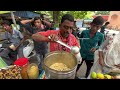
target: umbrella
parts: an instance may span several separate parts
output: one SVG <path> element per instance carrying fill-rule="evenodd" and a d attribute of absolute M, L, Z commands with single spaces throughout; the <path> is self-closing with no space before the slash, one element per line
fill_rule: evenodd
<path fill-rule="evenodd" d="M 10 13 L 10 11 L 0 11 L 0 14 Z"/>

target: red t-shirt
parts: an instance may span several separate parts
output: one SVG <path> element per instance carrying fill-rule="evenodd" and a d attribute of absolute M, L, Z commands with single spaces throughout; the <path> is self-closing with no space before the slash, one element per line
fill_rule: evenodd
<path fill-rule="evenodd" d="M 60 38 L 58 39 L 70 46 L 78 46 L 79 48 L 79 44 L 77 40 L 74 35 L 70 34 L 69 34 L 68 38 L 64 39 L 62 37 L 60 34 L 60 30 L 49 30 L 45 32 L 39 32 L 39 34 L 44 35 L 46 37 L 47 37 L 51 34 L 55 34 Z M 59 44 L 55 42 L 50 42 L 50 52 L 55 51 L 64 51 L 62 50 L 70 52 L 70 49 L 66 47 L 64 47 L 64 46 Z"/>

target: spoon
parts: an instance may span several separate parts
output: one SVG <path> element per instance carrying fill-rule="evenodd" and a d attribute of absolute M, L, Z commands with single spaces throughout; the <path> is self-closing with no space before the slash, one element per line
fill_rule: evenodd
<path fill-rule="evenodd" d="M 56 41 L 56 42 L 68 48 L 74 53 L 79 53 L 79 48 L 76 46 L 70 46 L 66 44 L 59 40 Z M 50 35 L 48 38 L 51 39 Z"/>

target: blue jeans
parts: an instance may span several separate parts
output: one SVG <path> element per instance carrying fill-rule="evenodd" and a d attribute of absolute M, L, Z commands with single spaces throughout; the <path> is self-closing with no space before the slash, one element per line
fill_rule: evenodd
<path fill-rule="evenodd" d="M 43 69 L 43 63 L 45 55 L 37 54 L 36 54 L 38 62 L 38 67 L 41 72 Z"/>

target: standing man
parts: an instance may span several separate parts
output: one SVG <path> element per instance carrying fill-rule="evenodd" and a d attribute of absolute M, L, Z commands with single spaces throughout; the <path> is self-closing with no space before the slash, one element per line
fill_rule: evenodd
<path fill-rule="evenodd" d="M 55 42 L 56 40 L 60 40 L 67 44 L 71 46 L 78 46 L 79 48 L 79 43 L 78 43 L 76 38 L 75 38 L 73 34 L 72 36 L 72 30 L 74 26 L 74 20 L 73 16 L 69 14 L 65 14 L 62 18 L 61 20 L 60 29 L 61 30 L 49 30 L 45 32 L 39 32 L 35 34 L 32 35 L 32 36 L 35 41 L 44 42 L 42 41 L 46 42 L 50 42 L 50 51 L 53 52 L 51 51 L 55 51 L 59 50 L 57 51 L 62 51 L 62 50 L 70 52 L 71 51 L 67 48 Z M 50 35 L 51 39 L 48 38 Z"/>
<path fill-rule="evenodd" d="M 36 17 L 33 19 L 27 20 L 23 20 L 19 22 L 21 26 L 22 25 L 24 28 L 25 26 L 25 29 L 29 31 L 31 35 L 36 33 L 41 32 L 47 31 L 50 27 L 51 24 L 48 22 L 44 20 L 40 20 L 42 19 L 40 17 Z M 46 42 L 40 42 L 33 40 L 34 42 L 34 47 L 37 55 L 38 63 L 39 64 L 41 64 L 41 62 L 47 53 L 48 51 L 48 43 Z M 46 23 L 46 24 L 45 26 L 42 22 Z M 32 23 L 33 23 L 33 26 L 29 25 Z"/>
<path fill-rule="evenodd" d="M 80 51 L 82 59 L 82 60 L 81 64 L 78 64 L 77 71 L 78 71 L 83 62 L 84 60 L 87 66 L 87 69 L 85 77 L 88 78 L 86 77 L 90 74 L 89 73 L 94 61 L 94 53 L 99 47 L 103 42 L 104 40 L 104 35 L 101 33 L 97 31 L 102 27 L 102 26 L 104 22 L 104 19 L 100 16 L 99 16 L 95 18 L 94 19 L 91 23 L 91 28 L 88 30 L 84 30 L 81 34 L 80 38 L 84 38 L 82 39 L 80 39 L 80 43 L 81 47 Z"/>
<path fill-rule="evenodd" d="M 106 22 L 101 28 L 100 32 L 104 34 L 105 28 L 106 28 L 108 24 L 111 24 L 108 22 Z"/>
<path fill-rule="evenodd" d="M 56 40 L 59 40 L 70 46 L 75 46 L 80 47 L 78 42 L 74 35 L 73 36 L 72 32 L 74 25 L 74 20 L 73 16 L 69 14 L 65 14 L 65 16 L 64 14 L 61 20 L 60 26 L 59 28 L 61 29 L 57 30 L 49 30 L 45 32 L 39 32 L 35 34 L 32 35 L 32 36 L 35 41 L 42 42 L 50 42 L 50 52 L 55 51 L 65 51 L 70 52 L 70 49 L 66 47 L 61 45 L 62 44 L 56 43 Z M 51 39 L 48 38 L 50 35 Z"/>

